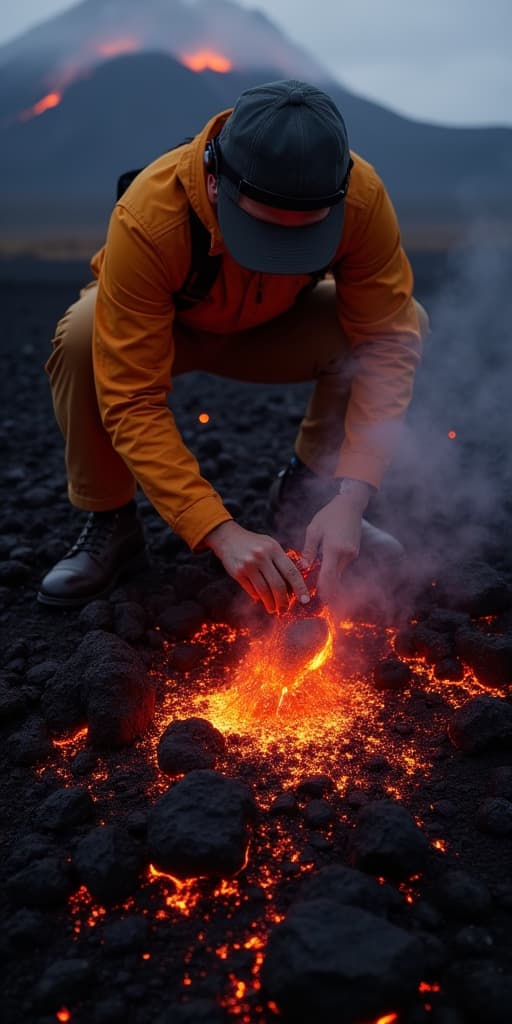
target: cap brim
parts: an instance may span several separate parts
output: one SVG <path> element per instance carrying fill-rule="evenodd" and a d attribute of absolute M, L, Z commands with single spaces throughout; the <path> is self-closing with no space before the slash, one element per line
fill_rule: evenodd
<path fill-rule="evenodd" d="M 298 227 L 289 227 L 263 221 L 247 213 L 232 196 L 230 183 L 221 177 L 218 180 L 218 202 L 217 211 L 221 232 L 227 249 L 232 257 L 242 266 L 253 271 L 274 274 L 308 274 L 327 267 L 336 254 L 342 235 L 344 215 L 344 201 L 332 207 L 324 219 L 316 223 Z"/>

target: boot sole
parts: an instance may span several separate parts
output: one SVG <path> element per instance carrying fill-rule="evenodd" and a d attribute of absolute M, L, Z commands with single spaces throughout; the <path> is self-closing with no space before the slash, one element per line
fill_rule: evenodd
<path fill-rule="evenodd" d="M 150 566 L 150 560 L 147 551 L 142 551 L 131 559 L 112 577 L 107 586 L 100 591 L 88 595 L 84 597 L 78 597 L 60 598 L 47 595 L 41 591 L 38 592 L 36 598 L 38 603 L 48 606 L 66 608 L 77 608 L 85 606 L 89 602 L 99 599 L 108 595 L 120 580 L 141 573 Z"/>

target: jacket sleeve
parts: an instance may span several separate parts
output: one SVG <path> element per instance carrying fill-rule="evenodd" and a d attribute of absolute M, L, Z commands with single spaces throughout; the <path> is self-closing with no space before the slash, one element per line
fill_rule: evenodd
<path fill-rule="evenodd" d="M 94 368 L 98 400 L 102 419 L 116 449 L 162 518 L 193 548 L 217 525 L 231 518 L 213 487 L 201 476 L 197 461 L 184 444 L 167 403 L 174 355 L 173 325 L 174 315 L 173 291 L 179 288 L 187 273 L 190 249 L 187 223 L 177 226 L 173 247 L 176 257 L 172 281 L 158 250 L 139 221 L 123 206 L 117 205 L 112 217 L 99 282 L 93 345 Z"/>
<path fill-rule="evenodd" d="M 406 411 L 411 400 L 414 374 L 421 356 L 421 337 L 417 311 L 412 295 L 413 279 L 411 267 L 401 246 L 399 229 L 394 209 L 381 181 L 375 176 L 372 199 L 365 213 L 356 210 L 351 231 L 352 242 L 336 276 L 338 314 L 343 331 L 352 349 L 354 361 L 354 373 L 345 422 L 345 434 L 336 474 L 362 480 L 378 488 L 398 443 Z"/>

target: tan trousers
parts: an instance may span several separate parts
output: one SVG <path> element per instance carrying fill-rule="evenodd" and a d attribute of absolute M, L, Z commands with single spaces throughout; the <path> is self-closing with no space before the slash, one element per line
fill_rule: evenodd
<path fill-rule="evenodd" d="M 333 477 L 342 441 L 345 411 L 349 396 L 352 367 L 348 345 L 342 334 L 336 313 L 334 283 L 328 280 L 300 296 L 292 310 L 259 327 L 246 331 L 223 335 L 189 329 L 178 324 L 174 325 L 175 355 L 172 377 L 191 371 L 204 371 L 229 378 L 258 383 L 277 383 L 316 382 L 298 433 L 295 447 L 297 455 L 310 469 L 324 477 Z M 52 353 L 46 365 L 51 384 L 56 419 L 64 436 L 69 499 L 74 506 L 87 511 L 98 511 L 116 508 L 128 502 L 135 494 L 136 482 L 123 460 L 115 450 L 100 418 L 93 374 L 91 349 L 97 285 L 93 282 L 82 290 L 79 300 L 70 307 L 57 326 Z M 428 314 L 418 305 L 423 335 L 428 331 Z"/>

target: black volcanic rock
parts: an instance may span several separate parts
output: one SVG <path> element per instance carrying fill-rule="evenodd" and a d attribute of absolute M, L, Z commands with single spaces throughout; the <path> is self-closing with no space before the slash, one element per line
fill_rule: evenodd
<path fill-rule="evenodd" d="M 207 999 L 194 999 L 184 1004 L 175 1004 L 163 1011 L 154 1024 L 228 1024 L 228 1019 L 217 1003 Z"/>
<path fill-rule="evenodd" d="M 382 1014 L 391 1008 L 398 1009 L 412 999 L 423 970 L 422 948 L 415 937 L 367 911 L 351 906 L 340 907 L 325 898 L 294 905 L 285 919 L 270 935 L 261 976 L 264 995 L 275 1002 L 290 1024 L 306 1024 L 314 1020 L 348 1024 Z"/>
<path fill-rule="evenodd" d="M 316 617 L 309 617 L 300 619 L 284 627 L 279 636 L 279 655 L 287 669 L 296 670 L 301 668 L 323 648 L 328 635 L 328 624 L 324 618 Z"/>
<path fill-rule="evenodd" d="M 300 890 L 300 902 L 321 899 L 326 899 L 342 906 L 348 905 L 358 907 L 378 914 L 402 903 L 402 897 L 388 885 L 381 885 L 371 877 L 360 871 L 341 864 L 334 864 L 320 869 L 302 883 Z"/>
<path fill-rule="evenodd" d="M 104 945 L 107 952 L 114 954 L 122 954 L 143 949 L 149 938 L 150 934 L 149 924 L 146 918 L 140 915 L 131 914 L 127 917 L 107 924 L 104 930 Z"/>
<path fill-rule="evenodd" d="M 412 671 L 408 665 L 398 659 L 392 658 L 388 658 L 379 662 L 375 667 L 373 675 L 374 683 L 377 690 L 400 690 L 406 688 L 410 683 L 413 677 Z"/>
<path fill-rule="evenodd" d="M 158 800 L 150 815 L 148 829 L 148 848 L 151 859 L 160 870 L 169 872 L 181 878 L 201 876 L 231 876 L 243 867 L 249 840 L 248 821 L 254 811 L 254 804 L 248 787 L 236 779 L 226 778 L 213 771 L 199 770 L 189 773 Z"/>
<path fill-rule="evenodd" d="M 495 569 L 485 562 L 477 560 L 471 563 L 463 563 L 446 570 L 438 581 L 436 592 L 439 603 L 453 610 L 465 612 L 475 617 L 486 616 L 504 611 L 511 606 L 512 593 L 504 577 Z"/>
<path fill-rule="evenodd" d="M 90 982 L 92 971 L 92 967 L 88 961 L 78 958 L 71 958 L 54 961 L 46 970 L 37 985 L 35 992 L 37 1003 L 46 1009 L 57 1010 L 64 1004 L 76 1001 L 77 997 L 83 996 Z"/>
<path fill-rule="evenodd" d="M 99 748 L 114 748 L 130 743 L 145 731 L 153 716 L 155 696 L 154 686 L 139 655 L 121 638 L 100 629 L 87 633 L 75 652 L 47 683 L 43 697 L 43 709 L 49 729 L 58 734 L 88 724 L 88 739 L 90 744 Z"/>
<path fill-rule="evenodd" d="M 459 708 L 449 723 L 447 729 L 449 738 L 454 747 L 468 754 L 476 754 L 490 749 L 503 748 L 512 749 L 512 706 L 504 701 L 487 695 L 483 695 L 472 699 Z"/>
<path fill-rule="evenodd" d="M 489 788 L 494 796 L 504 797 L 506 799 L 512 801 L 512 766 L 507 765 L 503 765 L 494 769 L 489 780 Z"/>
<path fill-rule="evenodd" d="M 26 951 L 31 950 L 35 947 L 43 944 L 46 940 L 47 922 L 44 914 L 39 911 L 22 908 L 13 915 L 6 923 L 5 930 L 9 941 L 16 950 Z"/>
<path fill-rule="evenodd" d="M 78 843 L 74 855 L 74 866 L 80 881 L 86 886 L 94 899 L 103 904 L 108 904 L 125 899 L 136 887 L 142 864 L 142 857 L 139 847 L 124 829 L 116 825 L 106 825 L 93 830 Z"/>
<path fill-rule="evenodd" d="M 303 816 L 306 825 L 312 828 L 325 828 L 334 820 L 334 811 L 331 805 L 326 800 L 314 798 L 304 807 Z"/>
<path fill-rule="evenodd" d="M 37 909 L 49 909 L 64 904 L 75 888 L 71 875 L 69 866 L 62 858 L 55 856 L 48 856 L 34 861 L 18 872 L 8 880 L 7 887 L 10 897 L 17 905 Z"/>
<path fill-rule="evenodd" d="M 79 624 L 81 629 L 85 633 L 95 630 L 111 631 L 113 627 L 113 608 L 111 603 L 106 600 L 99 599 L 90 602 L 82 609 L 79 615 Z"/>
<path fill-rule="evenodd" d="M 502 797 L 488 797 L 479 807 L 477 811 L 476 820 L 477 827 L 483 832 L 496 836 L 507 836 L 512 835 L 512 803 L 508 800 Z"/>
<path fill-rule="evenodd" d="M 199 718 L 173 720 L 160 738 L 157 753 L 159 768 L 168 775 L 175 775 L 188 772 L 197 769 L 209 769 L 214 768 L 218 757 L 225 749 L 226 744 L 223 735 L 206 720 Z"/>
<path fill-rule="evenodd" d="M 328 775 L 312 775 L 302 778 L 297 786 L 297 793 L 299 797 L 307 797 L 320 798 L 332 793 L 335 787 L 333 780 Z"/>
<path fill-rule="evenodd" d="M 497 636 L 485 634 L 469 628 L 461 628 L 456 635 L 456 646 L 459 657 L 472 668 L 481 683 L 485 685 L 501 687 L 512 683 L 512 635 Z"/>
<path fill-rule="evenodd" d="M 114 629 L 116 634 L 122 639 L 128 643 L 134 645 L 139 644 L 144 638 L 146 626 L 146 614 L 144 609 L 141 605 L 134 601 L 117 602 L 114 606 Z"/>
<path fill-rule="evenodd" d="M 178 605 L 168 607 L 159 615 L 157 624 L 165 634 L 179 640 L 186 640 L 192 637 L 202 625 L 204 618 L 204 613 L 200 605 L 196 602 L 191 600 L 187 600 Z"/>
<path fill-rule="evenodd" d="M 80 657 L 83 668 L 86 691 L 85 703 L 88 726 L 88 740 L 91 745 L 100 748 L 115 748 L 132 742 L 144 732 L 152 720 L 155 703 L 155 688 L 139 655 L 123 640 L 108 633 L 97 631 L 87 635 L 80 645 L 76 657 Z"/>
<path fill-rule="evenodd" d="M 77 786 L 61 789 L 51 795 L 41 804 L 36 813 L 34 823 L 36 827 L 43 831 L 56 832 L 65 831 L 89 820 L 94 812 L 94 803 L 86 788 Z"/>
<path fill-rule="evenodd" d="M 423 868 L 428 852 L 428 840 L 416 825 L 413 819 L 405 807 L 390 800 L 381 800 L 369 803 L 358 813 L 357 824 L 350 837 L 349 856 L 353 865 L 373 873 L 388 875 L 392 877 L 406 877 Z"/>
<path fill-rule="evenodd" d="M 44 723 L 43 719 L 31 719 L 22 729 L 12 734 L 7 741 L 7 751 L 9 758 L 14 765 L 32 766 L 48 758 L 52 752 L 53 748 Z"/>
<path fill-rule="evenodd" d="M 470 923 L 479 921 L 486 918 L 490 911 L 492 904 L 491 895 L 486 885 L 471 876 L 467 872 L 460 870 L 449 870 L 442 875 L 431 888 L 430 898 L 435 905 L 447 915 L 461 921 Z"/>
<path fill-rule="evenodd" d="M 269 809 L 269 814 L 278 817 L 296 817 L 299 810 L 298 803 L 292 791 L 281 791 L 274 799 Z"/>

